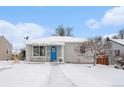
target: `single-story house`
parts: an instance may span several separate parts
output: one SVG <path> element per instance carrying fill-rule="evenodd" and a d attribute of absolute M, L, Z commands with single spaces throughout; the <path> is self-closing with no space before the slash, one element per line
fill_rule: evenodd
<path fill-rule="evenodd" d="M 109 39 L 108 41 L 111 45 L 111 50 L 109 52 L 109 64 L 114 64 L 116 60 L 115 59 L 119 57 L 123 57 L 124 59 L 124 39 Z"/>
<path fill-rule="evenodd" d="M 27 63 L 31 63 L 48 62 L 79 62 L 79 55 L 76 53 L 75 48 L 76 48 L 81 45 L 84 40 L 85 39 L 82 39 L 73 37 L 63 36 L 52 36 L 50 37 L 42 38 L 37 40 L 27 41 L 26 46 L 26 59 Z M 80 59 L 80 62 L 86 62 L 82 56 Z"/>
<path fill-rule="evenodd" d="M 0 60 L 10 60 L 12 55 L 12 45 L 4 36 L 0 36 Z"/>

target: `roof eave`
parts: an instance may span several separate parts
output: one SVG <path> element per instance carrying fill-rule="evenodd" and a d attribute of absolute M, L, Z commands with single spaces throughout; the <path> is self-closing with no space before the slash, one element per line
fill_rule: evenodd
<path fill-rule="evenodd" d="M 124 44 L 122 44 L 111 39 L 108 39 L 111 41 L 122 46 L 124 46 Z"/>

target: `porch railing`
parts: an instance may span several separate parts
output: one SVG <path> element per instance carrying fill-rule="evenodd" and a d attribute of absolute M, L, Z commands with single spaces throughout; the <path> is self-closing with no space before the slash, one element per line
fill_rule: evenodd
<path fill-rule="evenodd" d="M 48 57 L 30 57 L 28 60 L 28 61 L 33 62 L 49 62 L 50 60 L 50 58 Z"/>

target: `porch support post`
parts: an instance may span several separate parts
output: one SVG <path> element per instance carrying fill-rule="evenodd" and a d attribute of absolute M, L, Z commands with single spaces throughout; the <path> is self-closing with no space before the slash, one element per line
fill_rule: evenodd
<path fill-rule="evenodd" d="M 26 64 L 29 60 L 28 59 L 28 46 L 26 44 L 26 56 L 25 54 L 26 58 Z"/>
<path fill-rule="evenodd" d="M 33 51 L 32 53 L 33 50 L 31 49 L 33 49 L 31 45 L 26 45 L 26 63 L 31 62 L 31 58 L 33 54 L 32 55 Z"/>
<path fill-rule="evenodd" d="M 64 45 L 62 45 L 62 62 L 64 62 Z"/>
<path fill-rule="evenodd" d="M 45 55 L 46 53 L 45 57 L 46 56 L 45 60 L 47 63 L 47 44 L 45 45 L 46 49 L 45 47 Z"/>

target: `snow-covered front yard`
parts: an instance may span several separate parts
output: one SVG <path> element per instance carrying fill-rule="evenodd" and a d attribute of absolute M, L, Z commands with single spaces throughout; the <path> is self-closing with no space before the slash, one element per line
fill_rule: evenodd
<path fill-rule="evenodd" d="M 80 86 L 81 87 L 85 86 L 90 87 L 95 87 L 95 86 L 99 87 L 116 86 L 120 86 L 118 87 L 124 86 L 124 70 L 118 69 L 113 68 L 108 66 L 102 65 L 96 65 L 95 67 L 92 65 L 75 64 L 74 64 L 64 64 L 61 68 L 67 77 L 71 79 L 76 86 Z"/>
<path fill-rule="evenodd" d="M 100 65 L 96 65 L 95 67 L 91 64 L 65 64 L 51 65 L 50 63 L 40 64 L 22 64 L 24 63 L 18 64 L 12 64 L 12 62 L 10 61 L 0 61 L 0 86 L 3 87 L 43 87 L 71 87 L 75 86 L 84 87 L 93 87 L 97 86 L 97 87 L 101 86 L 105 87 L 110 86 L 124 86 L 124 70 L 116 69 L 109 66 Z"/>
<path fill-rule="evenodd" d="M 8 86 L 6 87 L 10 86 L 17 87 L 15 86 L 24 87 L 22 86 L 27 87 L 31 87 L 29 86 L 33 87 L 42 86 L 46 86 L 47 81 L 51 70 L 51 66 L 47 64 L 15 64 L 15 65 L 7 63 L 6 61 L 3 65 L 1 62 L 0 67 L 0 86 L 6 86 L 4 87 Z"/>

